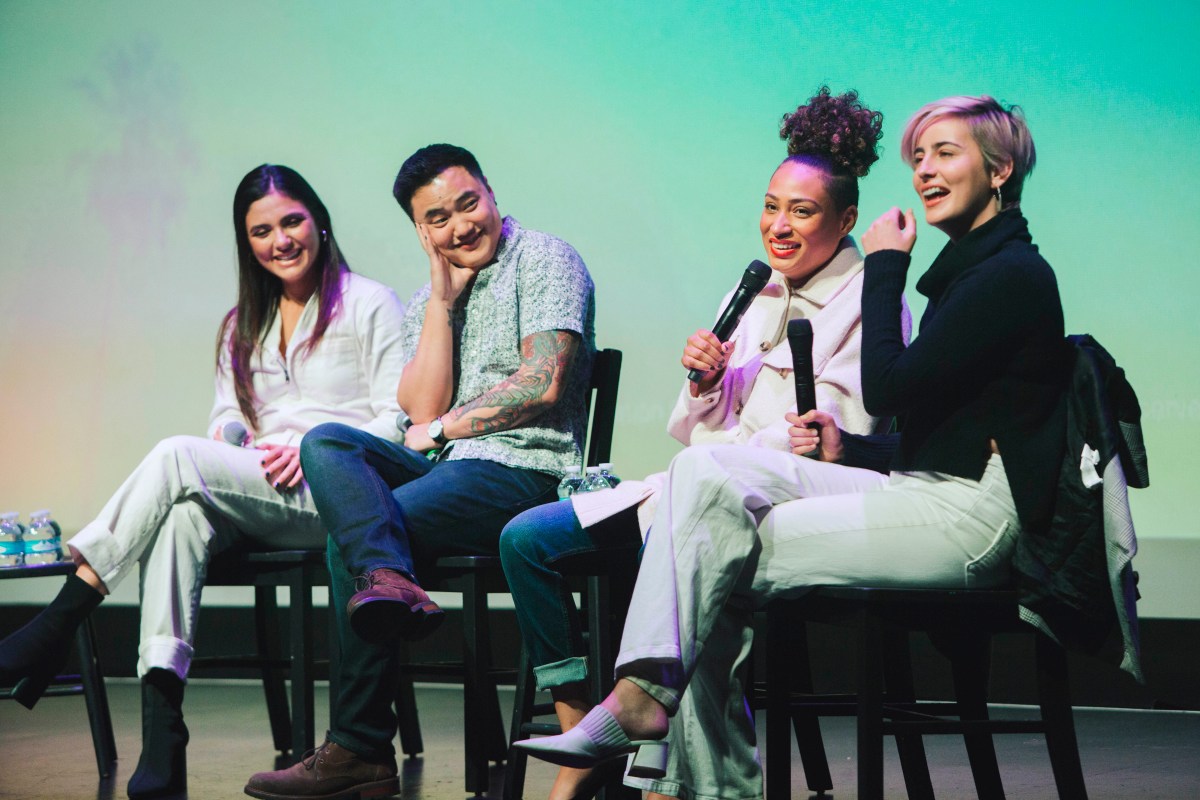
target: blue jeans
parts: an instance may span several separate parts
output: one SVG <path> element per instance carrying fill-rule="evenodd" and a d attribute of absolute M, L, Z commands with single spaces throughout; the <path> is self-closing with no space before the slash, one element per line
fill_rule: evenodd
<path fill-rule="evenodd" d="M 627 509 L 586 529 L 582 528 L 570 502 L 559 501 L 530 509 L 515 517 L 504 529 L 500 538 L 500 553 L 526 650 L 533 666 L 538 690 L 587 680 L 588 668 L 579 617 L 567 581 L 553 566 L 554 561 L 565 556 L 597 552 L 610 547 L 621 547 L 637 543 L 640 538 L 636 508 Z M 629 570 L 637 570 L 637 559 L 630 556 Z"/>
<path fill-rule="evenodd" d="M 496 555 L 501 528 L 515 515 L 555 497 L 556 476 L 480 460 L 430 462 L 420 453 L 343 424 L 327 423 L 310 430 L 301 442 L 301 461 L 315 504 L 330 535 L 331 602 L 342 648 L 339 694 L 330 739 L 362 756 L 375 757 L 391 754 L 397 724 L 392 709 L 398 677 L 396 645 L 367 643 L 355 635 L 342 610 L 354 590 L 354 576 L 379 568 L 395 569 L 416 578 L 443 555 Z"/>

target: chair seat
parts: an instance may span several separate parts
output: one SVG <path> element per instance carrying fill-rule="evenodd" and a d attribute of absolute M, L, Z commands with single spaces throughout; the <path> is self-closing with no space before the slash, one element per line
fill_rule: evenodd
<path fill-rule="evenodd" d="M 286 586 L 294 579 L 293 569 L 307 568 L 313 570 L 309 578 L 313 586 L 329 586 L 329 578 L 325 563 L 325 550 L 289 550 L 268 552 L 242 551 L 235 550 L 219 554 L 212 559 L 209 565 L 205 583 L 214 586 L 250 586 L 263 585 Z"/>

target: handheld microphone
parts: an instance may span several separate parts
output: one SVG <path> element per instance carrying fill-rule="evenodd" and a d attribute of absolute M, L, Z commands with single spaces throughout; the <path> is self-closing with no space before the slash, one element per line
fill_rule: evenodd
<path fill-rule="evenodd" d="M 231 421 L 223 426 L 222 433 L 222 437 L 224 441 L 234 446 L 243 447 L 248 432 L 245 426 L 239 421 Z"/>
<path fill-rule="evenodd" d="M 722 342 L 727 341 L 751 302 L 765 286 L 771 275 L 771 268 L 759 260 L 754 260 L 746 269 L 736 290 L 720 316 L 712 332 Z M 698 369 L 690 369 L 687 378 L 694 383 L 699 383 L 704 373 Z"/>
<path fill-rule="evenodd" d="M 787 335 L 792 357 L 797 405 L 797 414 L 802 415 L 816 407 L 815 386 L 812 357 L 813 332 L 811 322 L 806 319 L 801 318 L 788 321 Z"/>

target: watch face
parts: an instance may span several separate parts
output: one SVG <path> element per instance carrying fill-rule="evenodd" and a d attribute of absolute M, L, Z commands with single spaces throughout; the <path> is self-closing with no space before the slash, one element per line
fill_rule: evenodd
<path fill-rule="evenodd" d="M 430 424 L 428 428 L 428 432 L 431 439 L 438 443 L 444 443 L 445 440 L 443 430 L 443 424 L 440 419 L 435 419 Z"/>

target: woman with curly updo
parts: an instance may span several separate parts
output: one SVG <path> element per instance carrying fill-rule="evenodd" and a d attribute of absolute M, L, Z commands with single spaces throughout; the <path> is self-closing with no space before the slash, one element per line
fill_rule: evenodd
<path fill-rule="evenodd" d="M 863 106 L 854 91 L 836 97 L 824 88 L 806 104 L 784 117 L 781 133 L 790 153 L 770 178 L 758 223 L 772 275 L 725 344 L 705 328 L 688 337 L 681 359 L 683 367 L 701 373 L 698 382 L 686 382 L 668 424 L 669 433 L 693 451 L 726 450 L 740 453 L 778 484 L 759 505 L 790 499 L 795 476 L 816 463 L 806 456 L 813 444 L 793 445 L 786 414 L 795 411 L 793 364 L 786 334 L 788 321 L 803 317 L 813 321 L 813 360 L 817 406 L 847 429 L 863 434 L 882 432 L 890 423 L 866 412 L 860 390 L 862 255 L 849 234 L 858 219 L 858 182 L 876 159 L 883 116 Z M 555 557 L 627 545 L 654 523 L 639 581 L 664 589 L 693 580 L 671 562 L 671 542 L 669 510 L 680 503 L 664 472 L 640 481 L 624 481 L 616 488 L 533 509 L 513 519 L 501 536 L 501 554 L 538 687 L 550 690 L 564 731 L 576 726 L 590 709 L 585 687 L 589 667 L 569 589 L 553 565 Z M 643 785 L 653 791 L 678 796 L 719 796 L 721 787 L 737 787 L 728 797 L 761 796 L 761 783 L 752 725 L 742 701 L 741 666 L 750 642 L 749 603 L 714 630 L 691 630 L 693 605 L 678 615 L 674 598 L 632 607 L 627 640 L 640 625 L 693 637 L 691 650 L 669 679 L 671 690 L 699 700 L 679 706 L 671 730 L 671 765 L 665 778 Z M 577 769 L 568 760 L 550 792 L 552 800 L 587 796 L 612 770 Z M 684 592 L 720 611 L 720 598 L 707 596 L 699 575 Z M 706 648 L 699 664 L 693 659 L 700 645 Z"/>
<path fill-rule="evenodd" d="M 951 238 L 916 288 L 930 299 L 917 338 L 905 345 L 901 298 L 916 232 L 913 211 L 889 210 L 868 229 L 862 295 L 862 389 L 867 411 L 901 417 L 902 433 L 868 437 L 847 434 L 823 409 L 790 416 L 793 452 L 813 452 L 812 460 L 729 446 L 690 447 L 673 460 L 651 530 L 621 645 L 615 690 L 569 733 L 521 744 L 549 760 L 582 767 L 636 751 L 630 774 L 667 775 L 653 787 L 670 795 L 734 799 L 760 797 L 754 764 L 742 743 L 750 731 L 703 723 L 741 695 L 737 669 L 750 640 L 750 610 L 773 598 L 798 596 L 812 586 L 856 584 L 941 588 L 986 587 L 1006 583 L 1018 536 L 1046 530 L 1065 438 L 1063 395 L 1070 353 L 1064 342 L 1062 310 L 1053 272 L 1034 247 L 1019 205 L 1023 183 L 1035 163 L 1032 139 L 1020 112 L 986 97 L 950 97 L 923 107 L 909 122 L 900 144 L 928 222 Z M 691 766 L 690 783 L 676 779 L 677 761 Z M 730 642 L 741 642 L 743 650 L 730 659 Z M 662 750 L 669 727 L 670 761 Z"/>

